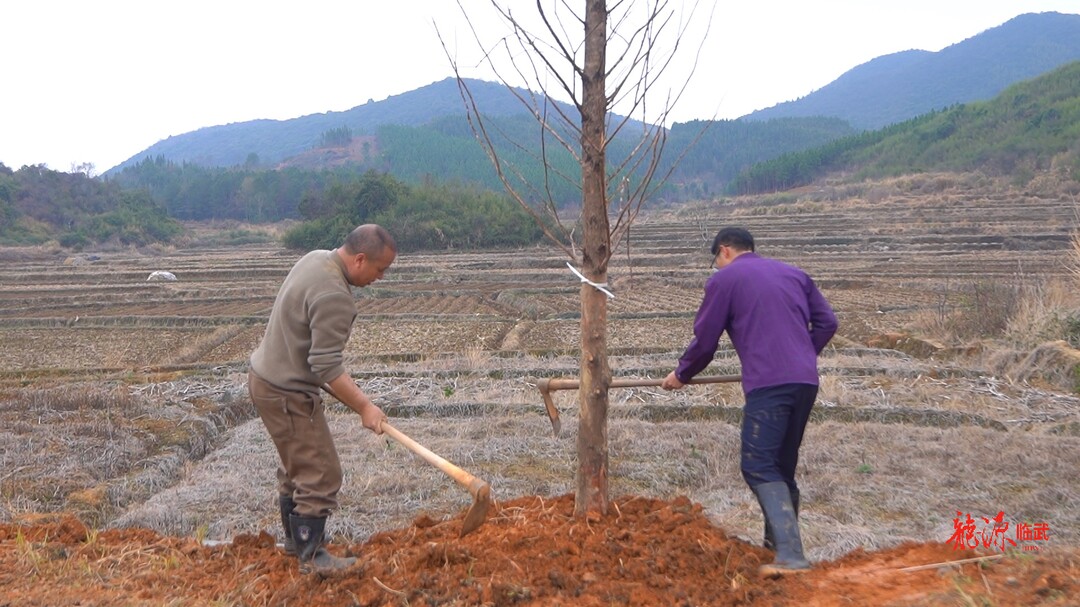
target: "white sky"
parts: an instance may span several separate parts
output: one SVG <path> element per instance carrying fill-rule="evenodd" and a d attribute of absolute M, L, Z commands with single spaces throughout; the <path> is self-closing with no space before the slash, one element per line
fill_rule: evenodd
<path fill-rule="evenodd" d="M 43 163 L 56 170 L 70 170 L 73 164 L 92 162 L 101 173 L 160 140 L 204 127 L 263 118 L 286 119 L 316 113 L 342 110 L 419 88 L 453 74 L 434 29 L 437 24 L 458 62 L 478 66 L 479 53 L 455 0 L 126 0 L 29 0 L 5 3 L 0 18 L 0 161 L 12 168 Z M 702 0 L 671 75 L 687 74 L 711 11 L 711 25 L 694 74 L 672 114 L 672 120 L 732 118 L 805 95 L 829 83 L 849 69 L 882 55 L 909 49 L 936 51 L 1029 12 L 1080 13 L 1080 0 L 717 0 Z M 461 0 L 486 41 L 494 40 L 505 31 L 486 0 Z M 522 14 L 535 12 L 533 0 L 501 0 Z M 463 71 L 465 76 L 496 80 L 480 67 Z M 670 0 L 677 7 L 690 0 Z"/>

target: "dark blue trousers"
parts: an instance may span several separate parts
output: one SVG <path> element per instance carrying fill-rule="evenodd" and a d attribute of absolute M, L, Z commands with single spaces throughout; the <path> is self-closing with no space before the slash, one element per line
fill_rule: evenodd
<path fill-rule="evenodd" d="M 799 452 L 805 428 L 818 391 L 818 386 L 807 384 L 784 384 L 754 390 L 747 394 L 741 436 L 741 472 L 747 484 L 752 487 L 769 482 L 784 481 L 792 492 L 798 492 L 795 476 Z"/>

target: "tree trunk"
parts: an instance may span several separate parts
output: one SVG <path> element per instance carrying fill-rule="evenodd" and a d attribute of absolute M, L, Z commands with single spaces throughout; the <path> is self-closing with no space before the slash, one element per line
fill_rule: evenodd
<path fill-rule="evenodd" d="M 609 246 L 605 150 L 607 101 L 605 88 L 607 15 L 606 0 L 586 0 L 584 69 L 582 75 L 581 135 L 583 205 L 582 218 L 583 224 L 582 273 L 595 283 L 606 283 Z M 577 442 L 578 462 L 575 514 L 582 515 L 592 510 L 606 515 L 608 508 L 608 454 L 607 441 L 608 393 L 611 377 L 607 348 L 607 302 L 605 294 L 587 283 L 581 285 L 581 359 L 579 400 L 580 416 Z"/>

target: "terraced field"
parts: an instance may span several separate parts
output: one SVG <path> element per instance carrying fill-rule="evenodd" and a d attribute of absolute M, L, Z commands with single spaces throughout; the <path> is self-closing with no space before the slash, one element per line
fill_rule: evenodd
<path fill-rule="evenodd" d="M 732 221 L 749 227 L 759 240 L 761 253 L 800 265 L 812 274 L 842 315 L 841 336 L 856 345 L 881 332 L 901 329 L 914 318 L 961 304 L 970 288 L 1066 278 L 1077 204 L 1066 198 L 1048 199 L 1012 193 L 980 198 L 950 194 L 918 201 L 902 196 L 875 201 L 810 202 L 773 206 L 715 206 L 645 217 L 634 227 L 630 249 L 613 258 L 610 277 L 616 298 L 609 302 L 610 345 L 614 353 L 677 352 L 689 337 L 689 324 L 708 273 L 708 240 L 719 225 Z M 167 256 L 107 252 L 94 261 L 65 265 L 59 254 L 9 263 L 0 268 L 0 325 L 4 346 L 0 356 L 3 379 L 48 370 L 59 377 L 65 369 L 84 371 L 243 361 L 267 318 L 277 287 L 297 255 L 273 247 L 245 246 L 175 252 Z M 570 353 L 577 347 L 578 285 L 563 256 L 546 247 L 509 251 L 403 254 L 385 280 L 358 293 L 359 322 L 349 352 L 358 358 L 385 357 L 414 358 L 476 350 L 505 353 Z M 166 269 L 180 278 L 175 282 L 147 282 L 150 271 Z"/>
<path fill-rule="evenodd" d="M 982 323 L 1043 301 L 1057 284 L 1067 310 L 1080 310 L 1075 296 L 1077 194 L 1059 189 L 1049 193 L 946 176 L 928 176 L 840 190 L 817 190 L 653 212 L 642 216 L 610 265 L 610 362 L 616 376 L 660 378 L 673 367 L 686 344 L 711 259 L 707 246 L 721 225 L 742 224 L 756 235 L 759 252 L 808 269 L 839 313 L 841 332 L 821 358 L 822 388 L 804 450 L 804 537 L 812 559 L 833 559 L 857 547 L 882 549 L 908 539 L 945 541 L 957 512 L 1005 514 L 1013 521 L 1049 521 L 1055 546 L 1080 545 L 1080 490 L 1074 472 L 1080 465 L 1080 404 L 1069 368 L 1077 343 L 1058 342 L 1048 351 L 1034 333 L 1017 343 L 1015 317 L 1005 333 L 975 337 L 934 331 Z M 298 255 L 270 244 L 153 252 L 106 251 L 94 257 L 46 251 L 5 251 L 0 254 L 0 518 L 7 521 L 28 512 L 69 511 L 102 526 L 143 526 L 164 533 L 221 539 L 276 528 L 272 498 L 274 455 L 244 392 L 245 360 L 259 340 L 279 284 Z M 352 375 L 409 434 L 490 482 L 499 499 L 572 492 L 576 417 L 573 395 L 558 393 L 565 436 L 553 438 L 534 383 L 539 377 L 577 375 L 579 282 L 553 247 L 512 250 L 403 253 L 382 282 L 356 292 L 359 316 L 346 352 Z M 665 393 L 654 389 L 613 390 L 610 435 L 612 495 L 689 496 L 714 520 L 739 537 L 757 538 L 760 514 L 738 475 L 737 443 L 741 396 L 737 383 Z M 359 541 L 382 529 L 407 525 L 422 512 L 444 517 L 463 506 L 459 489 L 380 439 L 359 430 L 354 417 L 337 408 L 332 417 L 348 475 L 336 524 L 339 540 Z M 708 373 L 738 373 L 735 356 L 724 343 Z M 176 282 L 146 281 L 155 269 L 173 272 Z"/>

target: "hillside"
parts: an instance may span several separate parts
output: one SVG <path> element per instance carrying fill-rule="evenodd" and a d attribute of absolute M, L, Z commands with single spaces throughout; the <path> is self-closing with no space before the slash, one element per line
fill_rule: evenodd
<path fill-rule="evenodd" d="M 1080 60 L 1032 80 L 1011 86 L 991 101 L 976 102 L 929 114 L 873 132 L 864 133 L 835 141 L 821 147 L 783 156 L 756 166 L 732 182 L 732 191 L 746 193 L 783 190 L 807 184 L 831 174 L 841 173 L 857 179 L 936 171 L 979 171 L 996 176 L 1009 176 L 1021 182 L 1027 181 L 1040 172 L 1055 168 L 1067 179 L 1080 183 L 1080 151 L 1075 144 L 1080 138 Z"/>
<path fill-rule="evenodd" d="M 828 85 L 797 100 L 786 102 L 748 114 L 744 119 L 759 121 L 782 117 L 826 116 L 839 118 L 860 129 L 876 129 L 959 103 L 990 99 L 1013 83 L 1032 78 L 1072 61 L 1080 60 L 1080 15 L 1052 13 L 1023 14 L 999 26 L 936 52 L 910 50 L 877 58 L 850 70 Z"/>
<path fill-rule="evenodd" d="M 15 172 L 0 162 L 0 246 L 38 244 L 55 238 L 62 246 L 78 249 L 89 244 L 138 245 L 170 241 L 181 232 L 181 226 L 167 215 L 166 208 L 144 190 L 125 190 L 119 184 L 93 179 L 82 173 L 69 173 L 50 170 L 42 166 L 25 166 Z"/>
<path fill-rule="evenodd" d="M 663 170 L 669 169 L 672 163 L 677 163 L 666 187 L 659 192 L 662 198 L 670 200 L 696 200 L 707 199 L 721 193 L 728 184 L 740 174 L 757 164 L 783 155 L 821 146 L 838 139 L 855 134 L 856 130 L 837 118 L 809 117 L 805 118 L 783 118 L 762 122 L 751 122 L 743 120 L 697 121 L 672 125 L 665 147 Z"/>
<path fill-rule="evenodd" d="M 1025 181 L 1051 167 L 1059 167 L 1077 181 L 1077 155 L 1072 142 L 1080 138 L 1076 99 L 1080 97 L 1080 61 L 1011 87 L 997 98 L 931 113 L 876 131 L 859 133 L 837 118 L 787 118 L 758 123 L 743 121 L 698 121 L 674 125 L 668 134 L 660 173 L 664 175 L 676 158 L 680 161 L 654 199 L 658 203 L 708 199 L 720 194 L 776 191 L 796 187 L 841 171 L 852 177 L 889 176 L 938 170 L 981 171 Z M 162 200 L 172 216 L 188 219 L 226 218 L 247 221 L 271 221 L 297 217 L 297 202 L 326 190 L 336 181 L 352 179 L 369 169 L 384 171 L 409 184 L 458 181 L 498 191 L 501 187 L 463 118 L 449 116 L 418 126 L 382 125 L 373 136 L 354 137 L 348 145 L 315 150 L 286 161 L 274 172 L 250 166 L 233 169 L 174 164 L 161 156 L 127 167 L 112 179 L 128 188 L 145 188 Z M 532 184 L 544 183 L 543 169 L 554 167 L 556 175 L 575 175 L 571 156 L 552 152 L 545 166 L 527 150 L 504 144 L 503 160 L 515 164 L 515 177 Z M 527 116 L 505 116 L 489 120 L 499 135 L 521 142 L 534 133 L 535 123 Z M 574 183 L 552 179 L 548 191 L 557 201 L 572 202 L 578 194 Z M 630 148 L 622 140 L 612 140 L 608 157 L 614 162 Z"/>
<path fill-rule="evenodd" d="M 703 120 L 672 125 L 665 160 L 669 165 L 679 158 L 682 166 L 673 177 L 674 188 L 661 194 L 664 199 L 704 195 L 721 190 L 734 176 L 754 163 L 821 145 L 858 129 L 877 128 L 957 103 L 990 98 L 1009 85 L 1041 74 L 1080 57 L 1080 15 L 1028 14 L 935 53 L 914 50 L 881 57 L 848 72 L 834 82 L 800 100 L 756 112 L 736 121 L 717 121 L 702 132 Z M 163 140 L 104 173 L 108 178 L 148 157 L 212 167 L 245 167 L 262 170 L 286 167 L 313 169 L 340 167 L 386 171 L 415 184 L 431 176 L 502 188 L 466 124 L 464 106 L 455 80 L 448 79 L 344 111 L 310 115 L 289 120 L 260 120 L 208 127 Z M 535 159 L 535 129 L 521 103 L 499 83 L 466 80 L 477 105 L 510 139 L 525 144 L 505 147 L 525 160 L 514 163 L 526 174 L 538 174 L 543 168 Z M 359 144 L 328 148 L 319 144 L 325 132 L 347 127 Z M 574 197 L 575 184 L 555 184 L 557 199 Z M 615 158 L 632 143 L 620 142 L 611 149 Z M 781 124 L 762 122 L 774 118 L 788 118 Z M 829 123 L 809 116 L 828 116 Z M 691 141 L 697 144 L 684 155 Z"/>
<path fill-rule="evenodd" d="M 464 115 L 464 106 L 455 78 L 447 79 L 379 101 L 372 101 L 345 111 L 314 114 L 287 120 L 259 120 L 208 127 L 166 139 L 132 156 L 127 160 L 105 173 L 110 175 L 147 157 L 162 156 L 173 162 L 190 162 L 208 166 L 233 166 L 245 164 L 254 153 L 262 166 L 273 166 L 285 159 L 305 152 L 316 146 L 322 133 L 347 126 L 356 136 L 373 135 L 381 125 L 416 126 L 449 115 Z M 525 108 L 503 85 L 469 78 L 467 84 L 478 105 L 488 116 L 505 116 L 525 113 Z"/>

